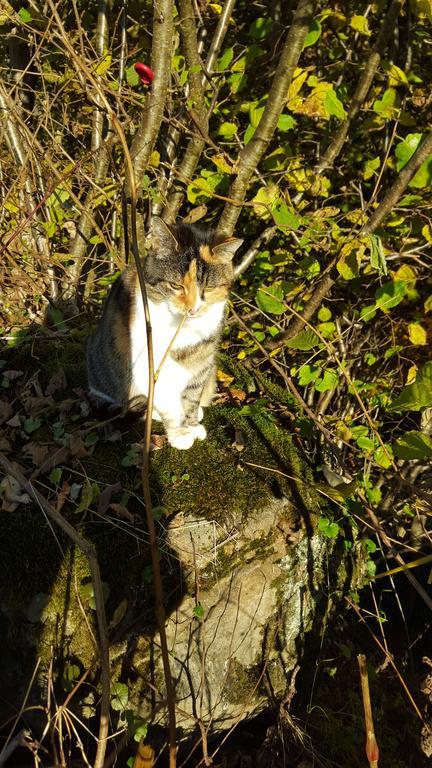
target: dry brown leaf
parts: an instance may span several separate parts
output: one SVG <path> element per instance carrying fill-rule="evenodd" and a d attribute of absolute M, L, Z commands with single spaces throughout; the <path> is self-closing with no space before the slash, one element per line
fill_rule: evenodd
<path fill-rule="evenodd" d="M 77 458 L 83 458 L 89 455 L 89 451 L 88 451 L 80 434 L 71 434 L 69 441 L 69 448 L 72 455 Z"/>
<path fill-rule="evenodd" d="M 30 457 L 32 461 L 35 466 L 40 466 L 45 460 L 47 456 L 48 452 L 48 446 L 39 444 L 40 443 L 32 442 L 24 446 L 23 451 L 24 455 Z"/>
<path fill-rule="evenodd" d="M 150 439 L 150 451 L 160 450 L 166 445 L 167 441 L 167 435 L 153 434 Z"/>
<path fill-rule="evenodd" d="M 15 414 L 15 416 L 7 421 L 7 425 L 11 427 L 19 427 L 21 426 L 21 422 L 20 418 L 18 414 Z"/>
<path fill-rule="evenodd" d="M 118 483 L 107 486 L 99 495 L 97 504 L 98 508 L 98 513 L 102 515 L 105 514 L 109 507 L 113 494 L 117 493 L 121 491 L 121 483 Z"/>
<path fill-rule="evenodd" d="M 54 394 L 55 392 L 64 390 L 67 386 L 67 382 L 65 374 L 63 368 L 60 368 L 50 379 L 46 388 L 45 393 L 48 396 Z"/>
<path fill-rule="evenodd" d="M 59 464 L 64 463 L 69 456 L 69 449 L 67 446 L 63 446 L 53 453 L 54 454 L 49 455 L 37 471 L 37 474 L 43 474 L 50 471 L 51 469 Z"/>
<path fill-rule="evenodd" d="M 12 416 L 13 410 L 13 409 L 10 403 L 6 401 L 2 400 L 0 400 L 0 424 L 4 424 L 2 423 L 6 421 Z"/>
<path fill-rule="evenodd" d="M 234 388 L 229 388 L 229 393 L 231 397 L 232 398 L 239 401 L 239 402 L 243 402 L 246 398 L 246 394 L 244 391 Z"/>
<path fill-rule="evenodd" d="M 118 503 L 110 503 L 109 508 L 119 517 L 127 520 L 130 522 L 134 522 L 134 515 L 123 505 Z"/>

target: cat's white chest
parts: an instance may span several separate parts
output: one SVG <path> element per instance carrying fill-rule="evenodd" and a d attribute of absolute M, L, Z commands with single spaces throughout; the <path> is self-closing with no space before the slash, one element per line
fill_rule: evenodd
<path fill-rule="evenodd" d="M 172 391 L 181 392 L 185 387 L 192 374 L 187 368 L 170 358 L 164 359 L 178 328 L 180 317 L 172 315 L 164 302 L 157 304 L 149 300 L 149 306 L 152 329 L 152 340 L 154 364 L 154 371 L 160 371 L 155 388 L 155 401 L 159 400 L 158 396 L 170 386 Z M 138 294 L 134 319 L 131 329 L 131 350 L 132 368 L 131 397 L 141 394 L 147 395 L 148 389 L 148 360 L 146 331 L 144 313 L 141 297 Z M 219 302 L 209 307 L 206 313 L 198 317 L 188 318 L 181 329 L 171 348 L 176 349 L 197 345 L 217 332 L 224 314 L 225 302 Z"/>

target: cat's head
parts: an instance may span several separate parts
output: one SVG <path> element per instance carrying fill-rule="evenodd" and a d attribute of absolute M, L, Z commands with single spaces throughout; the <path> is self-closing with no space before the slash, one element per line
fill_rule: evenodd
<path fill-rule="evenodd" d="M 243 241 L 237 238 L 216 236 L 211 230 L 200 229 L 196 226 L 181 224 L 169 227 L 160 217 L 154 217 L 151 226 L 151 248 L 144 262 L 144 272 L 150 298 L 156 302 L 165 301 L 172 314 L 187 314 L 191 317 L 200 317 L 214 304 L 226 301 L 234 276 L 232 260 L 235 253 Z"/>

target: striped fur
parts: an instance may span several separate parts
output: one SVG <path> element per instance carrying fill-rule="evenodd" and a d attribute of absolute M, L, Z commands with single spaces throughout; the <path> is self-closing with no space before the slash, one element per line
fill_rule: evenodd
<path fill-rule="evenodd" d="M 215 355 L 222 327 L 227 297 L 233 279 L 232 258 L 242 241 L 234 238 L 216 238 L 211 231 L 181 224 L 170 228 L 159 218 L 152 221 L 151 250 L 143 263 L 153 332 L 154 370 L 160 368 L 155 385 L 153 417 L 162 420 L 171 446 L 188 449 L 196 439 L 205 439 L 205 429 L 200 423 L 204 407 L 210 404 L 215 388 Z M 148 357 L 143 305 L 136 272 L 130 268 L 123 272 L 113 287 L 106 303 L 100 323 L 89 339 L 87 350 L 87 367 L 90 392 L 96 404 L 129 408 L 144 401 L 148 393 Z M 185 322 L 166 356 L 167 351 L 181 321 L 186 316 Z"/>

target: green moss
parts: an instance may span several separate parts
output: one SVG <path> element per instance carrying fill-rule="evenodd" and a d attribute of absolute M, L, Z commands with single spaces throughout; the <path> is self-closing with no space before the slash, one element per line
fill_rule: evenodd
<path fill-rule="evenodd" d="M 248 701 L 254 692 L 259 681 L 261 674 L 259 666 L 245 667 L 234 658 L 229 660 L 229 665 L 226 680 L 224 684 L 224 696 L 231 702 L 237 704 L 243 704 Z"/>

